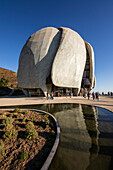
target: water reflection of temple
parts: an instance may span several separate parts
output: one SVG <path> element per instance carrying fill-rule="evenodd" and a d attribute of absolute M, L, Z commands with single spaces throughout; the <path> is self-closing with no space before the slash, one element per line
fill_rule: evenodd
<path fill-rule="evenodd" d="M 90 107 L 86 105 L 82 105 L 82 109 L 84 116 L 86 127 L 88 132 L 91 139 L 91 143 L 90 154 L 90 159 L 94 159 L 96 155 L 97 155 L 99 151 L 98 140 L 99 133 L 98 129 L 97 114 L 97 108 L 92 106 L 90 106 Z"/>
<path fill-rule="evenodd" d="M 86 169 L 89 165 L 92 158 L 95 157 L 98 152 L 98 132 L 97 115 L 97 111 L 95 107 L 89 107 L 78 104 L 63 104 L 57 105 L 57 109 L 56 106 L 55 104 L 53 110 L 51 104 L 49 110 L 49 112 L 53 112 L 59 123 L 61 127 L 61 135 L 60 144 L 57 153 L 53 162 L 50 168 L 51 169 L 75 169 L 79 170 Z"/>

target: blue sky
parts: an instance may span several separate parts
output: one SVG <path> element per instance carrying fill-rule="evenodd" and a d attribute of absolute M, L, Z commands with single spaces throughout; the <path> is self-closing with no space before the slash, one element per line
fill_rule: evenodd
<path fill-rule="evenodd" d="M 7 68 L 5 69 L 10 69 L 17 72 L 19 56 L 22 48 L 29 36 L 38 30 L 44 27 L 51 26 L 58 27 L 62 26 L 71 28 L 79 33 L 83 39 L 90 43 L 93 46 L 95 55 L 95 64 L 96 86 L 95 91 L 106 92 L 113 91 L 113 0 L 94 0 L 96 1 L 90 0 L 56 0 L 58 1 L 50 0 L 0 0 L 0 67 Z"/>

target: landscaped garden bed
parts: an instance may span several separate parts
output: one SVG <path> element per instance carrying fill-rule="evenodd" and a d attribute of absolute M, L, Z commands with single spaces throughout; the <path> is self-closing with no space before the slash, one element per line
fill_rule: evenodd
<path fill-rule="evenodd" d="M 52 117 L 47 114 L 31 110 L 21 110 L 17 108 L 13 110 L 0 110 L 0 169 L 25 169 L 23 168 L 30 169 L 40 169 L 45 161 L 50 152 L 55 140 L 56 136 L 56 126 L 54 121 Z"/>

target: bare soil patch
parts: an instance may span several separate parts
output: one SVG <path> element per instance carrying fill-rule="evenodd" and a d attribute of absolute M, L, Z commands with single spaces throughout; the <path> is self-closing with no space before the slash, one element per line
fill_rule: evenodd
<path fill-rule="evenodd" d="M 6 110 L 8 111 L 1 110 L 0 113 L 0 169 L 5 169 L 5 170 L 9 169 L 13 170 L 18 169 L 40 169 L 45 161 L 50 152 L 51 149 L 54 143 L 56 135 L 56 126 L 54 121 L 53 118 L 46 114 L 40 112 L 40 113 L 36 111 L 31 111 L 15 109 L 14 111 Z"/>

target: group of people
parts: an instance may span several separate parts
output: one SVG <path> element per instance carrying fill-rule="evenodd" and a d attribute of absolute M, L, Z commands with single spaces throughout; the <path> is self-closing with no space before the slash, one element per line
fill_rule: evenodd
<path fill-rule="evenodd" d="M 108 96 L 113 96 L 113 92 L 108 92 Z"/>
<path fill-rule="evenodd" d="M 53 90 L 50 94 L 51 99 L 53 100 L 54 98 L 54 94 Z M 47 91 L 47 101 L 49 96 L 49 95 Z"/>
<path fill-rule="evenodd" d="M 95 99 L 99 100 L 99 92 L 93 93 L 95 92 L 92 92 L 92 96 L 93 100 Z M 53 100 L 54 98 L 54 94 L 53 90 L 50 94 L 51 99 Z M 91 95 L 91 93 L 89 92 L 87 93 L 88 101 L 90 99 Z M 49 97 L 48 91 L 47 94 L 47 101 Z M 71 92 L 69 92 L 69 95 L 71 99 Z M 84 95 L 83 93 L 83 97 L 87 97 Z"/>
<path fill-rule="evenodd" d="M 93 101 L 96 97 L 97 100 L 99 100 L 99 93 L 98 92 L 94 93 L 93 91 L 92 95 Z M 91 95 L 91 93 L 89 92 L 87 93 L 88 101 Z"/>
<path fill-rule="evenodd" d="M 53 101 L 54 97 L 54 93 L 53 90 L 50 94 L 50 97 Z M 47 101 L 49 99 L 49 95 L 47 90 Z M 69 95 L 70 99 L 72 95 L 71 91 L 70 90 Z M 61 96 L 59 93 L 58 91 L 58 96 Z M 67 98 L 67 93 L 66 96 Z"/>

